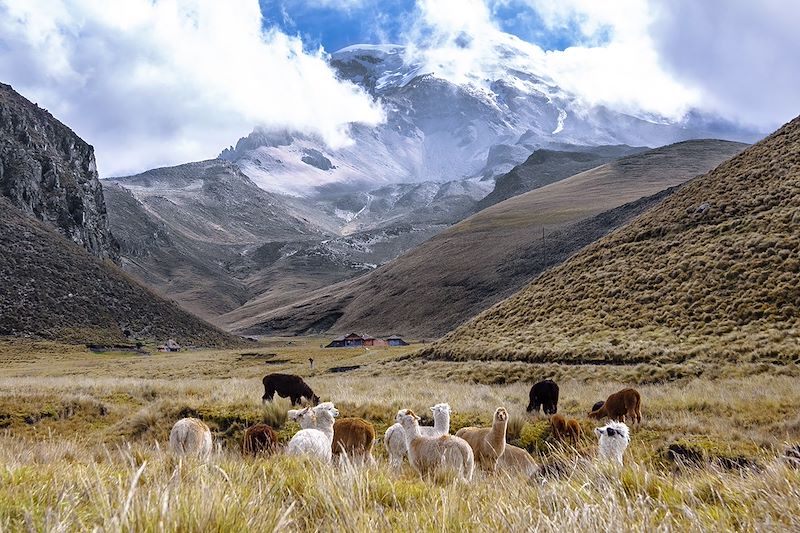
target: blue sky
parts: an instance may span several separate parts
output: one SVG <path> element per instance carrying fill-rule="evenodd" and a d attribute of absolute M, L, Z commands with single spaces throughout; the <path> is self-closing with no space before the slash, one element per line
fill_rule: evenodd
<path fill-rule="evenodd" d="M 319 2 L 296 0 L 260 0 L 265 28 L 275 27 L 286 33 L 300 36 L 308 50 L 322 46 L 329 53 L 353 44 L 368 44 L 403 43 L 408 22 L 419 18 L 416 0 L 359 1 L 354 3 L 330 1 Z M 493 4 L 492 9 L 494 20 L 502 31 L 512 34 L 526 41 L 536 44 L 545 50 L 563 50 L 571 46 L 583 44 L 590 40 L 595 44 L 608 41 L 608 28 L 602 28 L 588 39 L 581 33 L 576 16 L 562 22 L 558 28 L 549 28 L 538 12 L 521 0 L 510 0 Z"/>
<path fill-rule="evenodd" d="M 0 80 L 50 111 L 96 147 L 102 175 L 117 175 L 212 157 L 257 126 L 295 130 L 320 136 L 331 147 L 347 143 L 349 123 L 376 125 L 384 119 L 383 108 L 366 93 L 338 78 L 319 48 L 331 52 L 356 43 L 408 45 L 408 59 L 455 83 L 490 80 L 509 59 L 496 43 L 517 50 L 515 68 L 546 78 L 582 103 L 605 106 L 620 111 L 679 120 L 688 110 L 698 110 L 768 132 L 800 113 L 800 1 L 791 0 L 224 0 L 115 0 L 113 9 L 99 0 L 0 0 Z"/>

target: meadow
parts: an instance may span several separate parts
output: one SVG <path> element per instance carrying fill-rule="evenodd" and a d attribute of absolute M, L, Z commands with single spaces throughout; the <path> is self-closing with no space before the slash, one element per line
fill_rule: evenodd
<path fill-rule="evenodd" d="M 278 530 L 559 531 L 800 530 L 800 471 L 781 458 L 787 446 L 800 442 L 800 372 L 794 364 L 701 368 L 688 366 L 538 365 L 511 363 L 425 361 L 414 356 L 418 346 L 386 349 L 321 349 L 324 339 L 271 339 L 240 349 L 184 351 L 177 353 L 93 353 L 82 347 L 46 342 L 0 339 L 0 531 L 179 531 Z M 421 480 L 406 463 L 401 472 L 390 470 L 381 443 L 376 446 L 377 465 L 364 468 L 352 465 L 330 466 L 285 456 L 243 458 L 238 448 L 243 428 L 263 420 L 273 425 L 284 442 L 299 428 L 286 420 L 287 400 L 261 406 L 261 377 L 274 370 L 301 374 L 322 399 L 334 401 L 343 416 L 361 416 L 374 423 L 380 436 L 402 406 L 426 414 L 430 405 L 445 400 L 453 406 L 452 432 L 465 425 L 488 424 L 493 410 L 503 404 L 511 413 L 508 440 L 531 451 L 538 464 L 560 466 L 529 479 L 502 473 L 478 473 L 468 485 L 447 476 Z M 584 416 L 594 402 L 630 384 L 641 390 L 644 422 L 633 430 L 623 469 L 594 462 L 595 439 L 590 430 L 597 424 Z M 524 413 L 531 382 L 553 376 L 561 386 L 560 412 L 580 419 L 585 436 L 577 448 L 563 447 L 552 437 L 547 420 Z M 177 458 L 166 452 L 167 435 L 173 422 L 185 415 L 201 417 L 213 430 L 218 450 L 208 462 Z"/>

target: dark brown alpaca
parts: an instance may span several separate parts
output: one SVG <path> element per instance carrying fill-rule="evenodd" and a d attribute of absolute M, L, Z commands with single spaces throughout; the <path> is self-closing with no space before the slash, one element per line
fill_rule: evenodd
<path fill-rule="evenodd" d="M 304 381 L 300 376 L 289 374 L 273 373 L 265 376 L 262 381 L 264 386 L 265 391 L 261 401 L 265 403 L 272 400 L 276 392 L 281 397 L 289 397 L 293 406 L 301 403 L 301 399 L 304 398 L 313 405 L 319 404 L 319 397 L 314 394 L 312 390 Z"/>
<path fill-rule="evenodd" d="M 269 454 L 275 451 L 277 444 L 277 437 L 272 427 L 265 424 L 257 424 L 246 429 L 243 437 L 242 446 L 242 453 L 246 455 L 250 455 Z"/>
<path fill-rule="evenodd" d="M 624 422 L 627 415 L 632 422 L 641 423 L 641 398 L 639 392 L 631 388 L 627 388 L 610 395 L 601 407 L 590 412 L 588 416 L 599 420 L 605 417 Z"/>

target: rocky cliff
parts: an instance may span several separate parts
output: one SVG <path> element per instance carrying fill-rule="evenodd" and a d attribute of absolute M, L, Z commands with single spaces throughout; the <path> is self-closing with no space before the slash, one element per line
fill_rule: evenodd
<path fill-rule="evenodd" d="M 0 83 L 0 193 L 27 215 L 55 226 L 62 234 L 97 257 L 119 260 L 117 246 L 109 231 L 103 192 L 98 177 L 93 148 L 48 112 L 29 101 L 13 90 L 11 86 Z"/>

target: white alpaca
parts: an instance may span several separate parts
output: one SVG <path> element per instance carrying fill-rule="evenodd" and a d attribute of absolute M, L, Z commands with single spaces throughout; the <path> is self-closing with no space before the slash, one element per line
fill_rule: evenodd
<path fill-rule="evenodd" d="M 467 481 L 471 480 L 474 470 L 474 456 L 472 448 L 465 440 L 448 434 L 436 436 L 423 436 L 420 431 L 419 418 L 411 410 L 403 409 L 396 416 L 396 421 L 401 424 L 405 434 L 409 461 L 413 468 L 421 475 L 425 475 L 441 469 L 455 470 L 461 478 Z"/>
<path fill-rule="evenodd" d="M 622 466 L 623 462 L 623 455 L 630 441 L 628 426 L 621 422 L 612 422 L 604 426 L 594 430 L 599 439 L 599 458 L 615 462 Z"/>
<path fill-rule="evenodd" d="M 181 455 L 195 455 L 205 459 L 211 454 L 213 447 L 211 431 L 207 425 L 198 419 L 194 418 L 183 418 L 176 422 L 171 430 L 169 440 L 169 449 L 174 453 Z"/>
<path fill-rule="evenodd" d="M 390 465 L 397 468 L 402 464 L 403 459 L 407 454 L 408 449 L 405 431 L 400 423 L 395 423 L 386 430 L 384 440 L 384 445 L 388 452 Z M 419 426 L 420 432 L 423 436 L 437 436 L 449 434 L 451 408 L 448 403 L 440 403 L 430 408 L 433 414 L 434 422 L 434 426 Z"/>
<path fill-rule="evenodd" d="M 316 429 L 316 419 L 311 407 L 308 407 L 296 410 L 292 409 L 287 412 L 287 418 L 292 421 L 297 422 L 301 427 L 301 429 Z"/>
<path fill-rule="evenodd" d="M 328 401 L 304 412 L 300 417 L 301 423 L 311 426 L 297 432 L 290 441 L 287 447 L 287 455 L 306 455 L 318 458 L 326 462 L 330 462 L 332 453 L 333 426 L 339 411 Z"/>

